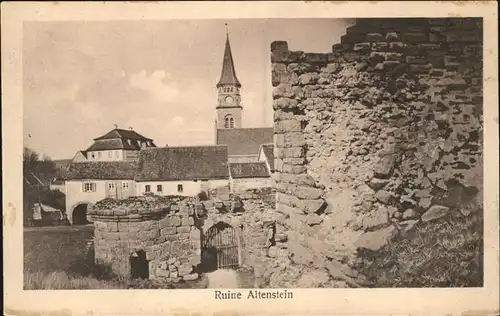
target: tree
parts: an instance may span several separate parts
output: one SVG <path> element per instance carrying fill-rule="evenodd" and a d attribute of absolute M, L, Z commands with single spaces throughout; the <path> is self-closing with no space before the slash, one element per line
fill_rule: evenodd
<path fill-rule="evenodd" d="M 28 167 L 28 168 L 36 166 L 36 165 L 39 161 L 40 156 L 39 155 L 37 152 L 27 147 L 24 147 L 23 156 L 23 167 Z"/>

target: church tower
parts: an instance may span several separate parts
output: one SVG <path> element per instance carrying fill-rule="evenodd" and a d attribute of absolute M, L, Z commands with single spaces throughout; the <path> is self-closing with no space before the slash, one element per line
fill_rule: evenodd
<path fill-rule="evenodd" d="M 220 79 L 216 86 L 218 91 L 218 98 L 216 110 L 217 114 L 217 119 L 216 128 L 221 129 L 242 128 L 242 111 L 240 90 L 241 85 L 236 75 L 228 34 L 226 29 L 226 40 L 221 75 Z"/>

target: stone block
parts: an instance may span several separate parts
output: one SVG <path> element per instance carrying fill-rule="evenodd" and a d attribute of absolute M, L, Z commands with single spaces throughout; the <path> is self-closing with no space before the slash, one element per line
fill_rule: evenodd
<path fill-rule="evenodd" d="M 177 227 L 177 233 L 189 233 L 190 231 L 190 227 L 188 226 L 179 226 L 181 227 Z"/>
<path fill-rule="evenodd" d="M 327 205 L 326 206 L 326 201 L 322 199 L 314 199 L 312 200 L 299 200 L 298 204 L 297 205 L 306 213 L 310 214 L 315 213 L 319 213 L 325 210 Z"/>
<path fill-rule="evenodd" d="M 353 51 L 356 52 L 360 53 L 367 52 L 371 51 L 371 43 L 367 42 L 363 42 L 365 43 L 358 43 L 354 44 Z"/>
<path fill-rule="evenodd" d="M 368 249 L 373 251 L 377 251 L 387 244 L 395 235 L 397 233 L 397 229 L 393 225 L 376 231 L 371 232 L 367 232 L 363 234 L 359 237 L 355 243 L 358 248 L 363 248 Z"/>
<path fill-rule="evenodd" d="M 405 44 L 401 42 L 391 42 L 393 43 L 389 43 L 389 51 L 394 52 L 400 52 L 400 53 L 405 51 Z"/>
<path fill-rule="evenodd" d="M 306 200 L 310 200 L 319 199 L 323 194 L 323 190 L 321 189 L 308 186 L 301 185 L 297 185 L 295 189 L 293 190 L 293 194 L 297 196 L 298 198 Z"/>
<path fill-rule="evenodd" d="M 197 280 L 199 277 L 200 276 L 196 273 L 191 273 L 193 274 L 184 275 L 183 278 L 184 281 L 190 281 Z"/>
<path fill-rule="evenodd" d="M 313 213 L 306 215 L 306 222 L 309 226 L 313 226 L 318 225 L 324 220 L 318 215 Z"/>
<path fill-rule="evenodd" d="M 414 209 L 410 208 L 410 209 L 405 210 L 402 215 L 402 219 L 404 220 L 417 218 L 419 214 Z"/>
<path fill-rule="evenodd" d="M 379 190 L 375 195 L 376 199 L 382 203 L 385 204 L 389 204 L 391 201 L 393 197 L 391 193 L 385 190 Z"/>
<path fill-rule="evenodd" d="M 443 217 L 449 214 L 449 208 L 445 206 L 438 205 L 434 205 L 428 209 L 421 217 L 422 222 L 427 222 L 442 218 Z"/>
<path fill-rule="evenodd" d="M 277 133 L 297 132 L 301 132 L 301 121 L 297 120 L 284 120 L 277 122 L 274 126 L 274 132 Z"/>
<path fill-rule="evenodd" d="M 272 94 L 273 98 L 282 98 L 280 97 L 290 98 L 294 97 L 294 94 L 292 89 L 292 85 L 288 83 L 280 83 L 278 86 L 273 89 L 273 93 Z M 299 80 L 300 82 L 300 77 Z"/>
<path fill-rule="evenodd" d="M 307 170 L 305 166 L 293 165 L 283 165 L 282 170 L 283 172 L 293 174 L 304 174 L 306 171 Z"/>
<path fill-rule="evenodd" d="M 399 39 L 399 34 L 396 32 L 388 32 L 385 37 L 385 40 L 389 42 L 397 42 Z"/>
<path fill-rule="evenodd" d="M 177 231 L 176 227 L 167 227 L 162 229 L 161 228 L 160 234 L 163 235 L 175 235 Z"/>
<path fill-rule="evenodd" d="M 388 154 L 384 155 L 382 155 L 379 160 L 374 167 L 374 175 L 379 178 L 384 179 L 385 179 L 391 176 L 394 169 L 395 162 L 395 158 L 394 155 Z"/>
<path fill-rule="evenodd" d="M 117 232 L 118 230 L 118 223 L 114 221 L 109 221 L 111 222 L 107 222 L 107 231 L 110 232 Z"/>
<path fill-rule="evenodd" d="M 183 217 L 181 221 L 181 225 L 184 226 L 190 226 L 194 225 L 194 219 L 191 217 Z"/>
<path fill-rule="evenodd" d="M 428 41 L 428 34 L 424 32 L 406 32 L 402 34 L 403 41 L 407 43 L 413 44 L 418 43 L 424 43 Z"/>
<path fill-rule="evenodd" d="M 170 216 L 170 224 L 169 226 L 173 227 L 180 226 L 181 224 L 181 217 L 179 216 Z"/>

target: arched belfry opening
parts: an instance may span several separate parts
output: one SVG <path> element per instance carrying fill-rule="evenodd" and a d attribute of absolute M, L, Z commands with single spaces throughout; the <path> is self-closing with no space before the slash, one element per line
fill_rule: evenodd
<path fill-rule="evenodd" d="M 234 228 L 230 225 L 224 222 L 218 222 L 207 230 L 203 237 L 202 244 L 202 250 L 201 269 L 205 272 L 210 272 L 218 269 L 239 268 L 239 248 L 238 239 Z"/>
<path fill-rule="evenodd" d="M 72 216 L 72 221 L 73 225 L 85 225 L 90 223 L 87 218 L 87 214 L 88 204 L 84 203 L 78 205 L 73 209 Z"/>
<path fill-rule="evenodd" d="M 146 254 L 143 250 L 139 250 L 139 251 L 133 253 L 130 258 L 131 274 L 131 278 L 134 279 L 148 279 L 149 277 L 149 264 L 146 258 Z"/>

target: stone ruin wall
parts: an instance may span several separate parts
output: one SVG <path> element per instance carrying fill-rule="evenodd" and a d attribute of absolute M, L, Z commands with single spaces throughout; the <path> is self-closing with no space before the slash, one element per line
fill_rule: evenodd
<path fill-rule="evenodd" d="M 131 267 L 130 258 L 135 252 L 144 251 L 148 263 L 149 277 L 153 279 L 162 277 L 174 282 L 183 280 L 197 279 L 198 275 L 194 271 L 194 267 L 200 263 L 201 254 L 200 239 L 200 230 L 195 225 L 195 202 L 192 198 L 182 199 L 178 198 L 158 205 L 154 205 L 155 201 L 153 197 L 146 197 L 143 202 L 139 199 L 128 199 L 126 203 L 113 203 L 113 205 L 106 205 L 106 200 L 96 204 L 90 213 L 93 218 L 95 230 L 94 236 L 95 261 L 99 264 L 110 265 L 113 272 L 127 279 L 131 276 Z"/>
<path fill-rule="evenodd" d="M 169 196 L 165 197 L 148 196 L 144 197 L 134 197 L 124 200 L 115 200 L 107 199 L 96 203 L 89 212 L 95 227 L 94 247 L 96 263 L 110 266 L 112 271 L 123 278 L 130 278 L 132 274 L 130 259 L 133 254 L 141 251 L 145 252 L 150 279 L 163 279 L 170 282 L 193 280 L 200 278 L 201 251 L 202 241 L 207 230 L 215 224 L 222 221 L 232 226 L 238 239 L 240 266 L 255 269 L 264 267 L 263 258 L 270 246 L 273 235 L 268 232 L 274 232 L 273 211 L 275 207 L 275 190 L 270 188 L 251 189 L 236 195 L 230 194 L 228 187 L 210 190 L 206 196 L 190 197 Z"/>
<path fill-rule="evenodd" d="M 429 222 L 452 213 L 458 216 L 467 216 L 472 210 L 458 207 L 476 198 L 482 204 L 482 19 L 359 19 L 355 25 L 348 28 L 340 43 L 332 46 L 332 53 L 318 54 L 289 51 L 286 42 L 272 42 L 271 48 L 275 141 L 277 205 L 277 234 L 287 235 L 287 241 L 280 247 L 294 263 L 284 272 L 289 280 L 275 279 L 276 286 L 286 286 L 293 278 L 300 284 L 319 286 L 337 279 L 336 286 L 358 286 L 364 279 L 351 269 L 359 247 L 377 251 L 396 234 L 411 229 L 418 221 Z"/>

